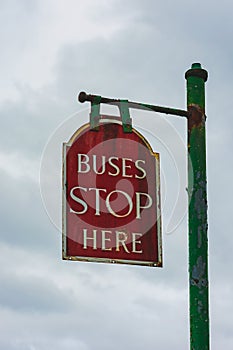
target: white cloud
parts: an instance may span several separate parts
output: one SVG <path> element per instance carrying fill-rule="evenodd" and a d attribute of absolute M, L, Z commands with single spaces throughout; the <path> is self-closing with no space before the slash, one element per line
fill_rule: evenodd
<path fill-rule="evenodd" d="M 115 1 L 110 1 L 100 0 L 97 2 L 76 0 L 62 1 L 45 0 L 33 2 L 29 7 L 27 3 L 15 1 L 13 3 L 5 2 L 2 6 L 1 18 L 2 28 L 0 39 L 1 45 L 4 49 L 0 59 L 1 66 L 6 68 L 2 71 L 2 82 L 0 86 L 1 93 L 0 100 L 7 99 L 12 100 L 19 99 L 18 82 L 22 85 L 26 85 L 32 88 L 40 88 L 53 81 L 55 77 L 53 69 L 56 62 L 56 56 L 62 46 L 74 43 L 79 43 L 96 38 L 109 39 L 112 35 L 126 26 L 131 19 L 132 16 L 126 13 L 111 13 L 111 7 Z M 101 18 L 96 18 L 94 14 L 98 12 L 102 12 Z M 110 10 L 110 16 L 107 14 Z"/>
<path fill-rule="evenodd" d="M 38 173 L 40 164 L 39 160 L 33 160 L 26 158 L 23 154 L 16 151 L 15 152 L 7 153 L 0 152 L 0 171 L 5 173 L 8 176 L 12 178 L 12 181 L 16 181 L 21 179 L 21 178 L 30 180 L 36 183 L 38 183 L 39 179 Z"/>

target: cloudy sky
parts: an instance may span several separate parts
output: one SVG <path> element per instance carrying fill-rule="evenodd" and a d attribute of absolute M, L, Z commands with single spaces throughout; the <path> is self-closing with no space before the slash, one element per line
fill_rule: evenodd
<path fill-rule="evenodd" d="M 145 112 L 131 111 L 134 125 L 150 140 L 155 151 L 161 152 L 163 216 L 163 247 L 164 265 L 162 269 L 137 266 L 127 266 L 61 261 L 61 162 L 62 142 L 66 142 L 77 128 L 88 120 L 89 106 L 77 103 L 76 96 L 80 91 L 185 109 L 186 97 L 184 73 L 195 62 L 200 62 L 210 75 L 206 84 L 208 173 L 211 340 L 213 350 L 232 349 L 233 338 L 232 263 L 232 184 L 232 114 L 233 49 L 232 45 L 233 27 L 232 20 L 233 6 L 231 0 L 213 1 L 124 0 L 75 0 L 2 0 L 0 4 L 1 42 L 0 68 L 1 72 L 0 87 L 1 136 L 0 141 L 1 212 L 0 265 L 0 302 L 1 326 L 0 349 L 15 350 L 46 350 L 50 349 L 101 350 L 182 349 L 188 349 L 189 338 L 188 319 L 187 226 L 185 190 L 186 184 L 186 125 L 184 119 Z M 103 105 L 103 112 L 110 111 Z"/>

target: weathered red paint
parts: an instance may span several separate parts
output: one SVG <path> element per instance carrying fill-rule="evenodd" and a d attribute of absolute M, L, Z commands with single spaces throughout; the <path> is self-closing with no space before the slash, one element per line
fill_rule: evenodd
<path fill-rule="evenodd" d="M 153 152 L 146 140 L 135 130 L 131 133 L 124 133 L 121 125 L 112 122 L 101 124 L 98 132 L 89 130 L 91 125 L 87 124 L 77 131 L 68 143 L 64 144 L 63 185 L 63 259 L 125 263 L 158 266 L 162 266 L 161 241 L 160 206 L 159 171 L 159 155 Z M 94 163 L 98 165 L 94 170 Z M 85 239 L 87 236 L 93 239 Z"/>

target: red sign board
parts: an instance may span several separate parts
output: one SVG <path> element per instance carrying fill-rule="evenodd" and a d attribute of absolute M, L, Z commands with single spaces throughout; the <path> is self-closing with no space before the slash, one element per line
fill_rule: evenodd
<path fill-rule="evenodd" d="M 69 142 L 63 144 L 63 259 L 74 260 L 133 264 L 155 266 L 162 266 L 161 237 L 159 163 L 159 154 L 153 152 L 149 144 L 139 132 L 133 129 L 131 133 L 124 133 L 122 125 L 112 121 L 100 124 L 99 131 L 92 131 L 89 124 L 82 126 L 71 138 Z"/>

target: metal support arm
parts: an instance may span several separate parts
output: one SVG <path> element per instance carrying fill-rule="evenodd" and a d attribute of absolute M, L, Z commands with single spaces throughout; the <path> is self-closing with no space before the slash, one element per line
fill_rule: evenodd
<path fill-rule="evenodd" d="M 153 105 L 148 104 L 129 101 L 128 100 L 128 104 L 129 108 L 131 108 L 143 110 L 152 111 L 160 113 L 170 114 L 172 115 L 184 117 L 188 117 L 188 112 L 185 110 L 171 108 Z M 83 103 L 87 101 L 91 102 L 95 101 L 97 96 L 99 97 L 100 103 L 107 104 L 115 105 L 119 107 L 122 100 L 118 99 L 109 98 L 103 97 L 96 95 L 87 94 L 84 92 L 80 92 L 79 96 L 78 97 L 79 102 Z"/>

